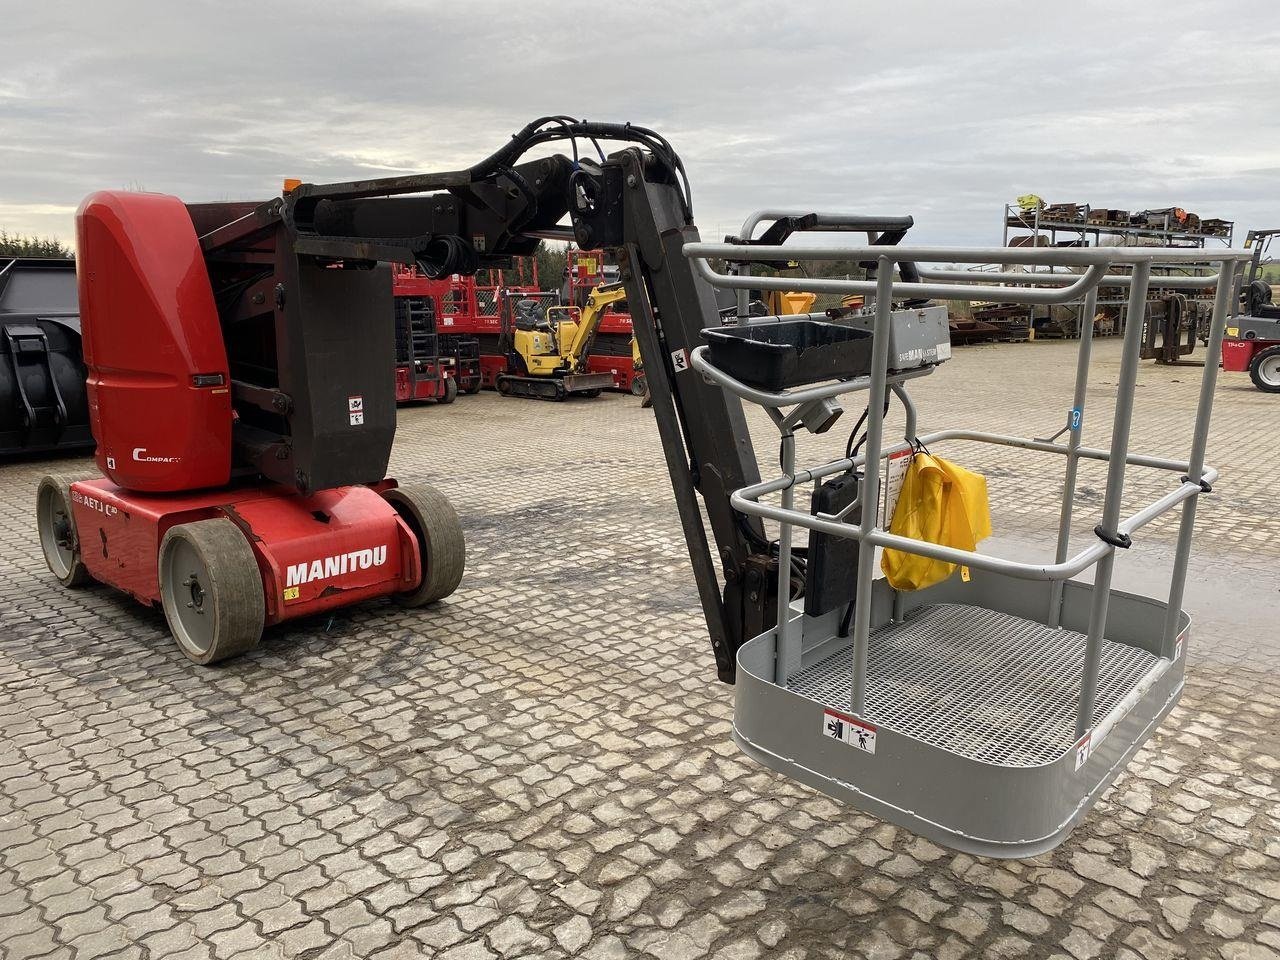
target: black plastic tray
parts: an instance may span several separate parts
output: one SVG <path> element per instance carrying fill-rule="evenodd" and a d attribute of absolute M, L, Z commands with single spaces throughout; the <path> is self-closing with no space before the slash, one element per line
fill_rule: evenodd
<path fill-rule="evenodd" d="M 787 388 L 829 380 L 867 375 L 870 371 L 872 336 L 870 331 L 808 319 L 703 329 L 702 336 L 707 341 L 709 358 L 712 364 L 743 383 L 758 389 L 776 392 Z"/>

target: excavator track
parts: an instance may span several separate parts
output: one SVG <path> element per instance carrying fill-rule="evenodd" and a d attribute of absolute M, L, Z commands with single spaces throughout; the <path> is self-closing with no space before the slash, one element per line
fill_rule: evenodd
<path fill-rule="evenodd" d="M 598 396 L 601 390 L 612 385 L 612 374 L 575 374 L 562 377 L 529 377 L 513 375 L 502 375 L 497 378 L 496 386 L 500 395 L 554 401 L 561 401 L 571 395 Z"/>

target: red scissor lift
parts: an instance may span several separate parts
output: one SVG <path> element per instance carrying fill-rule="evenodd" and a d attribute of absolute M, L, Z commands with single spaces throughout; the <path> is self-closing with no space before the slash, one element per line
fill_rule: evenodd
<path fill-rule="evenodd" d="M 437 280 L 422 278 L 425 288 L 433 292 L 439 305 L 438 328 L 441 355 L 456 360 L 459 388 L 466 393 L 475 393 L 482 387 L 495 389 L 497 377 L 509 371 L 508 353 L 502 342 L 501 310 L 504 299 L 536 299 L 546 308 L 559 302 L 556 293 L 539 289 L 536 263 L 531 262 L 527 276 L 524 260 L 516 260 L 517 283 L 503 284 L 501 272 L 496 270 L 482 271 L 473 277 L 455 275 Z"/>
<path fill-rule="evenodd" d="M 587 361 L 588 371 L 594 373 L 608 373 L 613 377 L 614 389 L 632 392 L 638 396 L 644 393 L 643 374 L 635 368 L 632 316 L 625 310 L 626 305 L 624 301 L 614 307 L 610 307 L 601 320 Z M 619 279 L 617 267 L 606 264 L 605 253 L 600 250 L 582 250 L 572 246 L 567 252 L 566 283 L 561 295 L 565 302 L 582 307 L 593 288 L 605 283 L 615 282 Z"/>
<path fill-rule="evenodd" d="M 437 291 L 432 289 L 433 282 L 413 268 L 396 268 L 392 274 L 392 288 L 395 311 L 395 394 L 397 404 L 428 400 L 451 404 L 456 398 L 460 388 L 458 377 L 460 364 L 457 358 L 442 351 L 438 334 L 440 303 Z"/>

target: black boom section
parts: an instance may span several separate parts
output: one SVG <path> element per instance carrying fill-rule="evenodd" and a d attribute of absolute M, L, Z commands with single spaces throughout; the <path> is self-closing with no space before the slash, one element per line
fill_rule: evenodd
<path fill-rule="evenodd" d="M 702 343 L 701 330 L 719 323 L 714 290 L 697 274 L 681 248 L 700 237 L 686 212 L 677 186 L 649 163 L 644 153 L 633 148 L 611 156 L 602 172 L 600 209 L 620 214 L 622 243 L 617 252 L 674 493 L 711 639 L 720 679 L 733 681 L 737 647 L 774 623 L 777 571 L 761 527 L 733 510 L 728 497 L 733 489 L 760 481 L 758 466 L 739 399 L 707 382 L 688 365 L 689 353 Z M 724 575 L 722 594 L 698 500 L 701 496 Z M 595 220 L 592 234 L 618 233 L 618 225 Z M 621 192 L 621 198 L 603 196 L 611 189 Z"/>

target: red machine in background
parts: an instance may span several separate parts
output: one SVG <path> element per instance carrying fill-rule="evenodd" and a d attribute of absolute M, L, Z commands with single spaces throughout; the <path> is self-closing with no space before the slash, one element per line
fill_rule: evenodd
<path fill-rule="evenodd" d="M 432 288 L 433 283 L 413 267 L 392 270 L 392 289 L 395 313 L 395 391 L 397 404 L 430 400 L 445 404 L 453 403 L 459 392 L 458 374 L 460 361 L 457 356 L 442 356 L 438 332 L 439 296 Z M 469 360 L 472 365 L 471 372 L 478 390 L 478 356 Z"/>
<path fill-rule="evenodd" d="M 429 197 L 370 196 L 363 184 L 301 185 L 267 202 L 185 204 L 174 196 L 112 191 L 91 195 L 77 212 L 78 284 L 90 420 L 102 477 L 84 482 L 45 476 L 37 492 L 37 526 L 49 569 L 67 587 L 99 580 L 163 610 L 179 648 L 196 663 L 210 664 L 254 647 L 268 625 L 382 596 L 416 607 L 449 595 L 463 575 L 465 547 L 457 515 L 443 496 L 425 483 L 402 487 L 385 475 L 395 431 L 393 288 L 388 262 L 423 263 L 440 276 L 494 266 L 531 254 L 537 242 L 513 232 L 512 217 L 532 229 L 553 224 L 565 210 L 514 209 L 508 191 L 539 176 L 555 191 L 567 191 L 568 163 L 560 159 L 479 175 L 473 188 L 444 175 L 387 184 L 389 194 L 449 188 Z"/>
<path fill-rule="evenodd" d="M 641 397 L 645 392 L 643 373 L 634 339 L 632 318 L 624 301 L 610 307 L 601 320 L 587 363 L 588 371 L 612 375 L 614 389 L 630 392 Z M 572 246 L 567 250 L 566 277 L 561 292 L 562 303 L 583 307 L 593 288 L 620 280 L 617 266 L 608 264 L 603 250 L 583 250 Z"/>
<path fill-rule="evenodd" d="M 397 268 L 398 283 L 423 295 L 434 297 L 437 305 L 436 326 L 440 356 L 446 361 L 453 361 L 454 373 L 460 392 L 471 394 L 483 388 L 496 388 L 497 377 L 509 372 L 508 348 L 503 342 L 502 310 L 513 300 L 537 300 L 543 310 L 558 303 L 556 293 L 539 289 L 536 262 L 531 260 L 528 274 L 522 259 L 515 261 L 517 283 L 503 285 L 501 272 L 494 270 L 483 271 L 475 276 L 454 275 L 436 280 L 428 279 L 413 267 Z"/>

